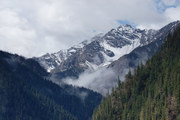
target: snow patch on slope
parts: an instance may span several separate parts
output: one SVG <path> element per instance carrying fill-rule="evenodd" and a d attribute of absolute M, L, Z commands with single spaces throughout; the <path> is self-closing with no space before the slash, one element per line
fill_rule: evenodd
<path fill-rule="evenodd" d="M 132 51 L 139 46 L 140 46 L 140 39 L 136 39 L 132 41 L 131 40 L 131 44 L 124 46 L 121 48 L 116 48 L 111 46 L 105 41 L 104 40 L 101 44 L 100 42 L 101 45 L 104 49 L 112 51 L 114 54 L 114 56 L 112 57 L 110 57 L 103 52 L 101 52 L 103 55 L 105 59 L 104 63 L 100 66 L 105 66 L 109 65 L 109 64 L 123 56 L 123 55 L 128 54 Z"/>

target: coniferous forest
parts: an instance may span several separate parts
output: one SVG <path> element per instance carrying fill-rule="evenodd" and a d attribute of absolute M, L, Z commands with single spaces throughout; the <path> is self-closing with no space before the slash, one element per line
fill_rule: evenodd
<path fill-rule="evenodd" d="M 0 0 L 0 120 L 180 120 L 180 0 Z"/>
<path fill-rule="evenodd" d="M 101 95 L 95 92 L 88 90 L 84 88 L 75 88 L 69 85 L 59 86 L 55 84 L 48 80 L 48 74 L 37 62 L 32 59 L 26 59 L 17 55 L 10 54 L 6 52 L 0 51 L 0 120 L 79 120 L 89 119 L 91 117 L 93 110 L 99 103 L 101 99 Z M 83 98 L 82 94 L 86 94 L 87 95 Z"/>
<path fill-rule="evenodd" d="M 160 50 L 150 59 L 146 63 L 145 65 L 139 63 L 139 65 L 133 73 L 133 75 L 131 71 L 127 74 L 124 82 L 118 81 L 118 86 L 112 89 L 112 93 L 104 98 L 98 108 L 94 112 L 93 116 L 93 120 L 180 120 L 180 28 L 177 28 L 173 34 L 169 34 Z"/>
<path fill-rule="evenodd" d="M 10 54 L 6 52 L 0 51 L 0 120 L 79 120 L 86 120 L 91 119 L 92 111 L 99 103 L 101 99 L 101 95 L 95 92 L 82 88 L 74 88 L 73 86 L 67 85 L 59 86 L 48 80 L 48 74 L 37 62 L 32 59 L 26 59 L 17 55 Z M 144 66 L 140 61 L 135 71 L 130 71 L 126 76 L 125 81 L 122 82 L 118 79 L 117 87 L 113 88 L 111 94 L 107 94 L 106 98 L 103 98 L 101 103 L 94 111 L 92 118 L 94 120 L 180 120 L 180 28 L 176 28 L 178 29 L 169 34 L 160 50 L 150 59 L 149 59 Z M 86 93 L 88 95 L 83 97 Z"/>

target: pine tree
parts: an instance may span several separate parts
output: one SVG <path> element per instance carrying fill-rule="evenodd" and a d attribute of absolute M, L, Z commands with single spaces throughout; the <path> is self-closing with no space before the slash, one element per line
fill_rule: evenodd
<path fill-rule="evenodd" d="M 127 120 L 163 120 L 167 119 L 174 120 L 180 120 L 180 46 L 180 28 L 175 31 L 173 35 L 169 34 L 165 42 L 160 50 L 150 59 L 149 59 L 145 65 L 142 64 L 135 69 L 133 76 L 130 70 L 125 78 L 125 81 L 121 83 L 118 79 L 118 87 L 112 89 L 112 94 L 107 97 L 104 101 L 108 103 L 108 106 L 111 106 L 107 113 L 105 112 L 99 115 L 99 111 L 106 110 L 100 104 L 98 111 L 93 114 L 95 116 L 100 115 L 111 116 L 113 118 L 108 118 L 108 120 L 114 119 Z M 92 120 L 107 120 L 100 117 L 97 119 Z M 110 97 L 112 102 L 108 102 Z"/>

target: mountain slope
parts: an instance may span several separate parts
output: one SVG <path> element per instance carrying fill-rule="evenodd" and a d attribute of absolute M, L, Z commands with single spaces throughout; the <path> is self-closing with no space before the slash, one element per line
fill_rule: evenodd
<path fill-rule="evenodd" d="M 118 74 L 121 80 L 124 80 L 126 74 L 127 74 L 130 69 L 133 71 L 133 69 L 137 67 L 138 64 L 143 63 L 143 64 L 157 52 L 163 43 L 165 39 L 169 32 L 172 33 L 173 33 L 176 28 L 180 26 L 180 22 L 178 21 L 174 22 L 173 22 L 160 29 L 154 36 L 152 39 L 156 39 L 154 41 L 146 45 L 138 47 L 135 49 L 130 53 L 121 57 L 117 60 L 112 62 L 108 67 L 109 68 L 113 70 L 116 74 Z"/>
<path fill-rule="evenodd" d="M 90 118 L 92 114 L 93 109 L 98 105 L 101 99 L 101 95 L 98 94 L 92 91 L 88 90 L 84 88 L 79 88 L 67 85 L 63 85 L 59 86 L 46 79 L 47 79 L 49 74 L 35 61 L 31 59 L 26 59 L 17 55 L 13 55 L 5 52 L 0 51 L 0 110 L 0 119 L 7 120 L 22 119 L 29 120 L 27 119 L 46 120 L 78 120 L 76 119 L 82 120 Z"/>
<path fill-rule="evenodd" d="M 112 89 L 112 93 L 106 97 L 98 108 L 93 115 L 93 120 L 118 120 L 116 119 L 125 120 L 166 120 L 164 119 L 171 120 L 180 120 L 180 46 L 180 27 L 173 33 L 173 35 L 169 34 L 162 47 L 150 60 L 148 60 L 146 64 L 138 66 L 133 75 L 129 72 L 126 76 L 125 80 L 122 84 L 119 80 L 118 87 Z"/>
<path fill-rule="evenodd" d="M 143 30 L 135 29 L 128 25 L 121 26 L 115 29 L 110 30 L 109 32 L 104 35 L 99 35 L 95 37 L 91 40 L 83 43 L 78 47 L 73 47 L 66 51 L 74 51 L 73 53 L 67 52 L 71 56 L 66 57 L 66 59 L 61 61 L 58 65 L 54 66 L 50 73 L 53 77 L 52 81 L 59 82 L 63 81 L 68 84 L 72 84 L 78 86 L 82 86 L 87 88 L 92 89 L 104 95 L 110 89 L 114 86 L 117 82 L 118 75 L 123 82 L 126 73 L 127 74 L 130 68 L 133 72 L 133 70 L 138 64 L 142 62 L 143 64 L 160 48 L 165 38 L 169 32 L 173 33 L 174 29 L 180 26 L 180 21 L 175 21 L 165 26 L 159 30 Z M 46 65 L 53 64 L 55 63 L 54 60 L 59 59 L 58 57 L 55 59 L 49 56 L 46 60 L 44 57 L 36 58 L 40 64 L 46 68 Z M 84 77 L 89 75 L 88 79 Z M 52 55 L 59 54 L 57 53 L 51 54 Z M 113 74 L 118 74 L 117 76 Z M 96 82 L 98 84 L 93 84 Z"/>
<path fill-rule="evenodd" d="M 5 53 L 1 51 L 0 54 L 0 72 L 1 70 L 0 77 L 0 99 L 0 112 L 0 119 L 8 120 L 19 119 L 42 119 L 46 120 L 53 119 L 68 119 L 66 120 L 76 119 L 76 118 L 66 111 L 60 106 L 56 104 L 56 103 L 45 96 L 41 94 L 41 92 L 33 87 L 31 82 L 41 82 L 45 81 L 38 75 L 43 74 L 41 73 L 36 71 L 37 74 L 33 73 L 31 68 L 30 70 L 29 67 L 29 60 L 24 62 L 24 58 L 22 58 L 16 55 L 13 56 L 7 53 Z M 40 66 L 32 65 L 37 68 L 34 70 L 43 71 L 44 71 Z M 21 79 L 26 77 L 29 79 L 25 79 L 23 80 Z M 16 75 L 18 74 L 23 74 L 21 75 Z M 26 71 L 28 72 L 23 72 Z"/>
<path fill-rule="evenodd" d="M 90 40 L 86 40 L 77 45 L 74 46 L 66 50 L 61 50 L 56 53 L 52 53 L 50 54 L 48 53 L 40 57 L 36 58 L 33 58 L 37 61 L 49 72 L 50 72 L 60 65 L 63 61 L 65 61 L 71 56 L 72 56 L 78 52 L 82 50 L 82 48 L 93 41 L 97 40 L 98 39 L 102 36 L 102 34 L 98 34 L 100 35 L 97 35 Z"/>
<path fill-rule="evenodd" d="M 73 75 L 68 75 L 71 76 L 78 76 L 78 74 L 82 72 L 86 69 L 95 70 L 101 67 L 107 66 L 109 64 L 113 61 L 124 55 L 129 53 L 134 49 L 139 46 L 142 46 L 152 42 L 152 36 L 157 32 L 154 30 L 145 30 L 135 29 L 133 28 L 129 25 L 124 25 L 114 29 L 113 29 L 104 35 L 101 34 L 94 37 L 91 40 L 82 42 L 79 46 L 74 46 L 67 50 L 61 51 L 57 53 L 51 54 L 47 54 L 41 57 L 36 59 L 42 66 L 53 73 L 63 72 L 68 71 L 73 71 L 77 69 Z"/>

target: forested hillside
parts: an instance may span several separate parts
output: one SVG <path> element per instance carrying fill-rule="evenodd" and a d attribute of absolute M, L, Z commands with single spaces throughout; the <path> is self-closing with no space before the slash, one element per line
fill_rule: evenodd
<path fill-rule="evenodd" d="M 31 59 L 26 59 L 17 55 L 10 54 L 2 51 L 0 51 L 0 120 L 81 120 L 88 119 L 91 117 L 93 110 L 99 103 L 101 99 L 101 95 L 92 91 L 83 88 L 79 88 L 67 85 L 59 86 L 46 79 L 48 74 L 37 62 Z"/>
<path fill-rule="evenodd" d="M 117 87 L 112 89 L 112 93 L 102 100 L 102 102 L 99 106 L 94 112 L 93 116 L 93 120 L 180 120 L 180 28 L 178 28 L 173 34 L 169 34 L 162 47 L 144 66 L 140 63 L 134 73 L 135 74 L 128 73 L 124 82 L 119 81 Z"/>

